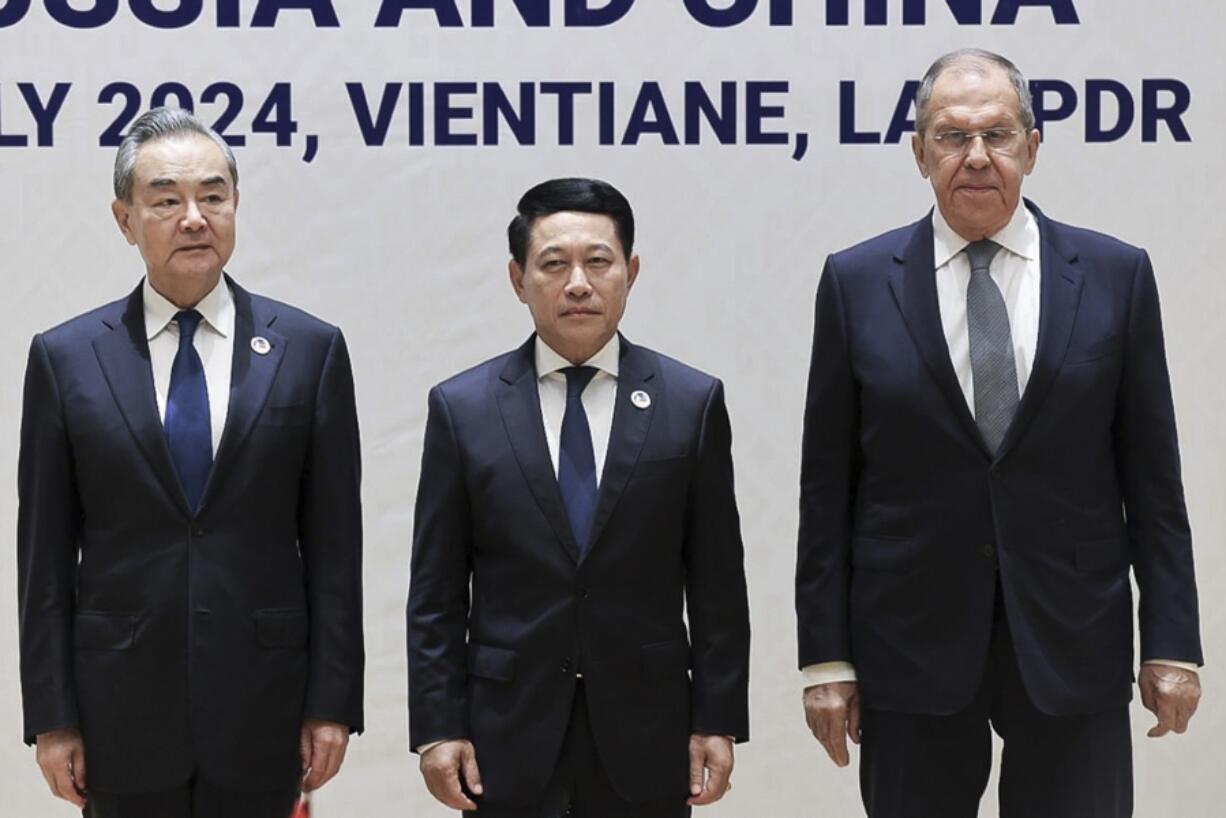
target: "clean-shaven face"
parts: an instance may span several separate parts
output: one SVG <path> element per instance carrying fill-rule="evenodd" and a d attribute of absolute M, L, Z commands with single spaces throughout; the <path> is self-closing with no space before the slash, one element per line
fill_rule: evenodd
<path fill-rule="evenodd" d="M 636 255 L 627 260 L 612 219 L 606 215 L 566 211 L 539 218 L 533 223 L 525 263 L 522 267 L 515 261 L 510 262 L 510 277 L 518 298 L 529 307 L 538 334 L 550 347 L 573 363 L 582 363 L 602 348 L 615 333 L 625 309 L 628 295 L 638 273 L 639 261 Z"/>
<path fill-rule="evenodd" d="M 138 248 L 146 265 L 151 284 L 162 293 L 184 289 L 189 279 L 206 292 L 215 284 L 232 253 L 235 241 L 235 216 L 239 192 L 234 188 L 226 159 L 218 146 L 205 135 L 191 134 L 150 141 L 140 147 L 135 165 L 132 202 L 115 201 L 112 207 L 117 222 L 127 240 Z"/>
<path fill-rule="evenodd" d="M 952 66 L 937 77 L 928 105 L 925 132 L 912 137 L 913 152 L 922 175 L 931 181 L 941 215 L 960 236 L 972 241 L 988 237 L 1003 228 L 1009 221 L 1020 200 L 1023 178 L 1033 170 L 1039 145 L 1038 130 L 1025 131 L 1019 116 L 1019 98 L 1005 71 L 997 66 Z M 975 137 L 958 150 L 938 136 L 954 131 L 973 133 L 991 131 L 1018 131 L 1002 143 L 991 147 L 984 138 Z"/>

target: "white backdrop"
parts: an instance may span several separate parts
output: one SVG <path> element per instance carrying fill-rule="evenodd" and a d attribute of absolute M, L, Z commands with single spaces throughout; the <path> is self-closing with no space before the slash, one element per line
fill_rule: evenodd
<path fill-rule="evenodd" d="M 428 387 L 451 373 L 519 344 L 532 326 L 505 279 L 505 226 L 523 189 L 559 174 L 601 176 L 623 189 L 636 209 L 643 266 L 623 327 L 628 336 L 722 377 L 727 383 L 753 615 L 752 743 L 739 748 L 734 792 L 700 815 L 776 818 L 861 815 L 855 773 L 833 768 L 803 725 L 795 655 L 792 595 L 802 406 L 816 281 L 825 254 L 921 216 L 933 202 L 906 144 L 840 144 L 839 81 L 856 81 L 856 129 L 884 131 L 906 80 L 917 80 L 934 56 L 959 46 L 982 46 L 1010 55 L 1031 78 L 1065 80 L 1081 98 L 1071 118 L 1050 124 L 1026 193 L 1056 219 L 1095 228 L 1149 248 L 1158 273 L 1198 560 L 1206 654 L 1205 703 L 1186 737 L 1146 740 L 1150 715 L 1134 710 L 1138 816 L 1217 815 L 1226 793 L 1217 755 L 1224 718 L 1223 541 L 1226 530 L 1223 406 L 1226 288 L 1220 261 L 1226 108 L 1226 9 L 1214 0 L 1167 4 L 1072 0 L 1080 24 L 1057 25 L 1048 6 L 1021 7 L 1013 25 L 959 25 L 945 1 L 928 0 L 927 25 L 902 25 L 903 0 L 889 0 L 887 25 L 865 26 L 863 0 L 850 2 L 851 25 L 828 25 L 825 3 L 800 2 L 790 26 L 768 26 L 764 7 L 742 25 L 718 29 L 696 23 L 680 0 L 641 0 L 614 26 L 565 28 L 557 1 L 552 28 L 527 28 L 503 0 L 492 28 L 440 28 L 430 11 L 406 11 L 399 28 L 374 28 L 378 0 L 336 2 L 340 28 L 316 27 L 307 11 L 284 10 L 272 28 L 248 27 L 256 1 L 242 2 L 238 28 L 218 28 L 213 0 L 196 23 L 174 31 L 148 27 L 121 1 L 115 20 L 91 30 L 63 27 L 35 0 L 25 18 L 0 29 L 0 272 L 4 296 L 0 464 L 10 464 L 0 499 L 0 531 L 15 532 L 15 470 L 24 359 L 31 334 L 132 289 L 144 268 L 109 216 L 111 149 L 97 143 L 121 108 L 96 102 L 104 84 L 126 80 L 148 94 L 163 81 L 179 80 L 196 94 L 217 80 L 242 87 L 247 101 L 228 132 L 243 135 L 238 247 L 228 270 L 252 290 L 294 303 L 344 328 L 352 351 L 363 437 L 366 537 L 367 733 L 353 741 L 344 771 L 316 800 L 319 816 L 445 815 L 423 788 L 407 746 L 403 612 L 411 523 Z M 734 144 L 666 145 L 653 134 L 634 145 L 598 145 L 595 98 L 577 99 L 575 145 L 558 146 L 554 98 L 538 98 L 536 145 L 517 145 L 504 128 L 500 146 L 438 147 L 428 122 L 423 146 L 410 147 L 403 90 L 382 148 L 364 145 L 343 83 L 364 82 L 373 107 L 388 82 L 438 82 L 544 82 L 615 82 L 623 124 L 642 81 L 659 81 L 680 129 L 684 81 L 786 81 L 789 93 L 767 96 L 787 111 L 767 129 L 809 134 L 808 155 L 794 162 L 791 146 L 751 145 L 739 126 Z M 12 816 L 67 816 L 72 808 L 52 800 L 21 737 L 14 558 L 0 560 L 0 685 L 0 810 Z M 1087 79 L 1116 79 L 1137 99 L 1135 124 L 1116 142 L 1087 143 L 1084 95 Z M 1155 142 L 1142 142 L 1140 95 L 1145 79 L 1178 79 L 1190 89 L 1186 143 L 1161 124 Z M 290 81 L 299 130 L 289 148 L 250 127 L 269 88 Z M 72 83 L 53 127 L 53 146 L 40 146 L 18 82 L 33 83 L 44 101 L 57 81 Z M 318 134 L 318 156 L 301 161 L 307 133 Z M 479 120 L 454 122 L 456 133 L 479 133 Z M 0 24 L 18 6 L 0 1 Z M 998 814 L 989 793 L 981 815 Z M 985 22 L 999 3 L 983 0 Z M 211 120 L 222 107 L 198 107 Z"/>

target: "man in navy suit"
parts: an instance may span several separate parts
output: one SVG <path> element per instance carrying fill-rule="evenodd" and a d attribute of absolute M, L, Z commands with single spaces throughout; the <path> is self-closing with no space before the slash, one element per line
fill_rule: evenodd
<path fill-rule="evenodd" d="M 148 275 L 131 294 L 34 337 L 27 366 L 20 454 L 18 539 L 21 665 L 26 740 L 37 744 L 37 760 L 52 791 L 97 818 L 286 818 L 300 789 L 321 787 L 340 767 L 350 731 L 362 730 L 361 539 L 358 432 L 349 360 L 341 331 L 292 307 L 249 293 L 222 272 L 234 247 L 238 173 L 233 154 L 222 138 L 187 112 L 162 108 L 137 118 L 117 152 L 113 212 L 121 232 L 142 254 Z"/>
<path fill-rule="evenodd" d="M 589 179 L 559 179 L 539 184 L 524 195 L 509 229 L 511 284 L 532 315 L 537 332 L 518 348 L 453 377 L 431 390 L 417 505 L 407 614 L 411 737 L 427 787 L 441 803 L 489 818 L 607 817 L 672 818 L 717 800 L 730 788 L 734 742 L 747 740 L 748 613 L 730 448 L 730 428 L 720 381 L 625 339 L 616 331 L 639 268 L 631 206 L 613 186 Z"/>
<path fill-rule="evenodd" d="M 1033 169 L 1039 145 L 1027 84 L 1012 62 L 986 51 L 962 51 L 944 56 L 928 70 L 917 96 L 916 162 L 933 187 L 938 207 L 923 219 L 829 257 L 819 284 L 804 433 L 796 602 L 806 718 L 836 764 L 848 764 L 847 737 L 862 743 L 860 764 L 862 797 L 871 818 L 974 817 L 989 774 L 992 728 L 1004 741 L 999 798 L 1002 816 L 1114 818 L 1133 811 L 1129 711 L 1134 670 L 1130 565 L 1140 588 L 1140 696 L 1159 719 L 1150 736 L 1184 731 L 1199 699 L 1200 647 L 1195 579 L 1156 286 L 1148 255 L 1111 237 L 1055 222 L 1019 195 L 1022 181 Z"/>

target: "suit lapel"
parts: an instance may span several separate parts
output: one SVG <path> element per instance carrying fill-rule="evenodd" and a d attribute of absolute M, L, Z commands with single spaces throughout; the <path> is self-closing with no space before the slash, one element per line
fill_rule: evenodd
<path fill-rule="evenodd" d="M 257 308 L 250 294 L 226 276 L 234 298 L 235 322 L 230 394 L 226 422 L 201 503 L 203 509 L 234 462 L 264 406 L 284 356 L 288 340 L 272 329 L 277 314 Z M 251 341 L 256 335 L 269 341 L 270 349 L 264 354 L 254 352 Z"/>
<path fill-rule="evenodd" d="M 890 287 L 906 322 L 909 331 L 936 384 L 947 400 L 959 424 L 985 456 L 990 456 L 970 411 L 954 370 L 941 321 L 940 310 L 936 287 L 932 221 L 930 215 L 915 224 L 909 241 L 895 256 L 895 266 L 889 277 Z"/>
<path fill-rule="evenodd" d="M 1014 418 L 1001 445 L 999 456 L 1003 457 L 1020 439 L 1048 393 L 1063 362 L 1080 302 L 1083 274 L 1074 266 L 1077 256 L 1076 251 L 1054 225 L 1033 204 L 1026 202 L 1038 222 L 1041 243 L 1040 258 L 1040 322 L 1034 364 Z"/>
<path fill-rule="evenodd" d="M 656 374 L 654 362 L 649 354 L 632 345 L 623 336 L 620 340 L 620 352 L 618 382 L 612 423 L 588 548 L 585 557 L 599 544 L 599 539 L 636 465 L 651 423 L 658 397 L 653 380 Z M 646 408 L 639 408 L 632 403 L 631 396 L 636 391 L 646 392 L 651 401 Z"/>
<path fill-rule="evenodd" d="M 579 551 L 562 501 L 545 436 L 533 355 L 535 334 L 510 356 L 500 376 L 497 397 L 498 407 L 511 445 L 524 477 L 541 510 L 564 548 L 573 560 L 578 561 Z"/>
<path fill-rule="evenodd" d="M 171 460 L 158 410 L 145 325 L 142 287 L 138 286 L 127 300 L 121 314 L 104 320 L 111 331 L 98 336 L 93 342 L 94 351 L 116 404 L 139 448 L 174 504 L 188 517 L 192 516 Z"/>

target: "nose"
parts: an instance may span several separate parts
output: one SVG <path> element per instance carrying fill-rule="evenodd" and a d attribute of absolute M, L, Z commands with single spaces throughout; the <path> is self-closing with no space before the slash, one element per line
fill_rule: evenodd
<path fill-rule="evenodd" d="M 197 231 L 203 229 L 207 224 L 200 209 L 195 201 L 189 199 L 186 204 L 186 208 L 180 223 L 182 229 L 189 232 Z"/>
<path fill-rule="evenodd" d="M 968 145 L 964 161 L 967 166 L 976 169 L 981 169 L 987 166 L 990 162 L 986 145 L 981 134 L 975 134 Z"/>
<path fill-rule="evenodd" d="M 572 298 L 583 298 L 589 296 L 592 289 L 584 267 L 580 264 L 574 264 L 571 268 L 566 284 L 565 289 L 566 294 Z"/>

